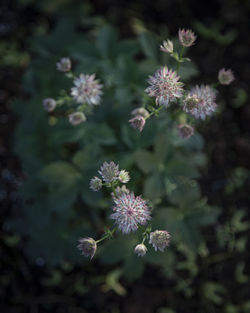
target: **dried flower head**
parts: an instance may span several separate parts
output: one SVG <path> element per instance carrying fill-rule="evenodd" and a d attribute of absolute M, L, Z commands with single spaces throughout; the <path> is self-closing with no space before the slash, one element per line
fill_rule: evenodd
<path fill-rule="evenodd" d="M 189 47 L 193 45 L 197 37 L 195 35 L 192 31 L 193 30 L 188 29 L 188 30 L 183 29 L 179 29 L 178 34 L 179 40 L 181 45 L 185 47 Z"/>
<path fill-rule="evenodd" d="M 147 252 L 147 247 L 143 244 L 139 244 L 135 247 L 134 252 L 138 257 L 143 257 Z"/>
<path fill-rule="evenodd" d="M 43 100 L 43 105 L 44 109 L 48 112 L 52 112 L 56 107 L 56 100 L 55 100 L 52 98 L 47 98 Z"/>
<path fill-rule="evenodd" d="M 147 202 L 139 196 L 135 197 L 133 193 L 128 194 L 123 194 L 117 198 L 113 198 L 115 205 L 113 208 L 114 213 L 109 217 L 114 220 L 117 225 L 119 230 L 120 230 L 125 234 L 129 233 L 132 231 L 136 231 L 138 227 L 138 224 L 145 225 L 147 221 L 151 219 L 150 215 L 150 211 L 148 207 Z"/>
<path fill-rule="evenodd" d="M 96 242 L 93 238 L 87 237 L 83 238 L 81 238 L 79 239 L 79 243 L 77 247 L 82 253 L 82 255 L 87 256 L 85 257 L 90 257 L 92 259 L 96 252 L 97 247 Z"/>
<path fill-rule="evenodd" d="M 63 72 L 67 72 L 71 70 L 71 60 L 68 58 L 61 58 L 59 62 L 56 63 L 57 69 L 59 71 Z"/>
<path fill-rule="evenodd" d="M 202 85 L 203 86 L 196 86 L 193 88 L 191 90 L 184 101 L 184 111 L 188 113 L 193 115 L 196 119 L 200 118 L 204 120 L 206 116 L 206 115 L 210 115 L 216 110 L 217 106 L 216 101 L 215 103 L 216 98 L 216 94 L 214 89 L 207 85 L 206 86 Z"/>
<path fill-rule="evenodd" d="M 173 48 L 173 42 L 169 40 L 165 41 L 163 41 L 163 43 L 160 47 L 160 49 L 161 51 L 169 53 L 173 53 L 174 49 Z"/>
<path fill-rule="evenodd" d="M 233 82 L 235 78 L 234 79 L 234 75 L 231 69 L 225 70 L 224 68 L 220 70 L 218 74 L 218 79 L 220 83 L 220 84 L 224 85 L 228 85 L 232 82 Z"/>
<path fill-rule="evenodd" d="M 144 91 L 147 93 L 152 97 L 156 97 L 156 104 L 159 105 L 163 105 L 168 106 L 170 102 L 174 101 L 178 98 L 182 97 L 183 91 L 183 83 L 179 82 L 179 77 L 176 72 L 170 69 L 170 70 L 166 67 L 164 67 L 156 71 L 154 75 L 149 77 L 148 82 L 151 85 Z"/>
<path fill-rule="evenodd" d="M 149 243 L 152 244 L 152 245 L 156 252 L 158 250 L 162 252 L 163 252 L 166 247 L 169 246 L 170 235 L 167 231 L 157 230 L 155 231 L 150 233 L 150 236 Z"/>
<path fill-rule="evenodd" d="M 93 177 L 90 181 L 90 189 L 94 191 L 99 191 L 102 187 L 102 180 L 99 178 L 95 176 L 96 177 Z"/>
<path fill-rule="evenodd" d="M 134 109 L 131 113 L 131 115 L 138 116 L 136 115 L 140 115 L 146 119 L 148 118 L 150 114 L 149 113 L 145 108 L 142 107 Z"/>
<path fill-rule="evenodd" d="M 194 132 L 194 128 L 191 126 L 187 124 L 182 124 L 178 126 L 178 130 L 179 136 L 183 138 L 183 139 L 187 139 L 192 136 Z"/>
<path fill-rule="evenodd" d="M 71 94 L 76 102 L 79 103 L 86 103 L 90 105 L 97 105 L 100 103 L 101 99 L 102 92 L 101 90 L 103 86 L 103 85 L 99 84 L 99 81 L 95 79 L 95 74 L 89 75 L 80 74 L 80 76 L 74 80 L 74 83 L 75 87 L 71 88 Z"/>
<path fill-rule="evenodd" d="M 115 188 L 115 192 L 112 192 L 111 194 L 112 198 L 118 198 L 122 196 L 124 194 L 129 194 L 130 192 L 125 185 L 120 186 L 122 187 L 119 186 Z"/>
<path fill-rule="evenodd" d="M 129 120 L 129 122 L 133 128 L 137 129 L 141 132 L 142 131 L 144 127 L 146 122 L 145 118 L 141 115 L 136 115 L 136 116 Z"/>
<path fill-rule="evenodd" d="M 110 163 L 106 162 L 104 162 L 99 171 L 98 171 L 100 175 L 101 175 L 103 179 L 106 183 L 110 183 L 113 181 L 118 180 L 119 175 L 120 173 L 119 169 L 119 165 L 116 165 L 112 160 Z"/>
<path fill-rule="evenodd" d="M 127 183 L 130 179 L 130 177 L 128 172 L 124 170 L 121 170 L 119 175 L 119 179 L 121 183 Z"/>
<path fill-rule="evenodd" d="M 77 125 L 86 121 L 86 115 L 85 117 L 84 113 L 80 112 L 75 112 L 73 113 L 72 113 L 68 116 L 69 120 L 70 123 L 75 126 L 76 125 Z"/>

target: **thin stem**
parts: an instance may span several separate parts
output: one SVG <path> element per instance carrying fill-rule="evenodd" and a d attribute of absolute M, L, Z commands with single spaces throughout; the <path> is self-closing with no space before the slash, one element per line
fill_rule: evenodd
<path fill-rule="evenodd" d="M 114 229 L 110 231 L 109 229 L 108 232 L 105 233 L 103 237 L 96 241 L 96 245 L 97 244 L 105 240 L 106 239 L 111 238 L 117 229 L 116 226 Z"/>
<path fill-rule="evenodd" d="M 180 65 L 181 63 L 184 50 L 184 46 L 182 46 L 181 51 L 179 57 L 178 63 L 177 66 L 177 70 L 176 70 L 178 74 L 180 67 Z"/>

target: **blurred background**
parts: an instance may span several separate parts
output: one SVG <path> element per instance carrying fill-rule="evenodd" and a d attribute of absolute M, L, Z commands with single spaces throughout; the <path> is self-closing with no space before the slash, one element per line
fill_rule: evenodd
<path fill-rule="evenodd" d="M 250 2 L 242 0 L 213 0 L 205 2 L 192 0 L 121 1 L 109 0 L 82 1 L 66 0 L 14 0 L 1 2 L 0 9 L 0 171 L 1 178 L 0 189 L 1 212 L 0 231 L 0 300 L 0 313 L 38 313 L 42 312 L 71 313 L 99 312 L 104 313 L 133 313 L 142 311 L 146 313 L 187 313 L 191 312 L 204 313 L 250 313 L 249 291 L 250 287 L 249 251 L 250 207 L 249 189 L 250 185 L 250 105 L 249 100 L 250 60 L 249 56 Z M 193 84 L 201 80 L 210 83 L 217 77 L 218 69 L 223 67 L 233 69 L 236 80 L 230 87 L 220 89 L 220 113 L 198 127 L 203 139 L 202 149 L 207 161 L 198 178 L 202 196 L 212 206 L 219 208 L 220 214 L 207 226 L 201 229 L 203 250 L 196 255 L 183 248 L 175 252 L 177 266 L 171 275 L 165 275 L 165 261 L 149 262 L 140 270 L 140 274 L 135 277 L 121 275 L 120 268 L 121 260 L 115 260 L 116 264 L 94 260 L 90 263 L 82 260 L 75 262 L 66 258 L 61 262 L 51 262 L 33 252 L 40 249 L 38 240 L 32 244 L 37 246 L 30 249 L 27 234 L 15 230 L 16 219 L 22 218 L 23 199 L 18 190 L 26 179 L 26 164 L 30 162 L 35 169 L 37 165 L 32 158 L 24 153 L 30 139 L 23 136 L 33 131 L 32 122 L 34 112 L 27 104 L 36 91 L 40 102 L 47 84 L 39 85 L 33 78 L 30 68 L 42 73 L 43 77 L 51 75 L 48 67 L 44 72 L 38 58 L 46 57 L 46 47 L 60 46 L 53 58 L 63 57 L 63 47 L 71 44 L 72 28 L 77 35 L 78 44 L 86 34 L 108 24 L 118 31 L 120 40 L 134 39 L 143 29 L 157 36 L 164 34 L 170 38 L 176 36 L 178 28 L 191 28 L 198 36 L 197 43 L 190 54 L 198 69 L 191 78 Z M 43 131 L 39 135 L 42 143 Z M 22 112 L 26 112 L 26 122 Z M 22 191 L 24 199 L 27 191 Z"/>

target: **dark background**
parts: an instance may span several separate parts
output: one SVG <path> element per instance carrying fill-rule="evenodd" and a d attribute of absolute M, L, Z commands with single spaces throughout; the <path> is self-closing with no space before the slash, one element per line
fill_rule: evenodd
<path fill-rule="evenodd" d="M 207 271 L 200 268 L 200 273 L 192 283 L 195 293 L 190 299 L 172 287 L 177 284 L 163 277 L 157 267 L 148 266 L 143 276 L 132 284 L 123 280 L 122 284 L 127 288 L 127 295 L 122 297 L 111 291 L 104 291 L 97 278 L 109 269 L 97 266 L 85 269 L 87 292 L 77 294 L 70 292 L 70 286 L 82 274 L 83 268 L 68 268 L 60 269 L 60 284 L 50 284 L 51 270 L 42 264 L 31 264 L 22 252 L 22 240 L 7 230 L 4 221 L 18 206 L 20 201 L 17 194 L 18 186 L 23 177 L 21 165 L 12 148 L 13 134 L 18 118 L 11 110 L 11 103 L 18 97 L 27 97 L 21 86 L 22 76 L 33 54 L 27 50 L 27 43 L 33 31 L 43 25 L 49 32 L 54 26 L 61 15 L 79 16 L 81 12 L 80 8 L 84 6 L 90 16 L 97 16 L 116 26 L 124 38 L 134 36 L 134 25 L 136 20 L 141 20 L 153 32 L 157 34 L 159 29 L 167 27 L 171 36 L 175 36 L 179 28 L 192 28 L 198 35 L 197 45 L 192 52 L 192 57 L 200 69 L 200 76 L 208 82 L 212 81 L 220 67 L 232 68 L 237 80 L 227 88 L 221 88 L 220 95 L 223 105 L 222 113 L 214 117 L 199 130 L 205 138 L 205 151 L 208 157 L 208 167 L 203 173 L 201 183 L 203 194 L 207 196 L 209 203 L 224 208 L 221 219 L 226 221 L 230 216 L 229 206 L 249 208 L 249 177 L 233 192 L 229 195 L 224 192 L 227 180 L 234 175 L 236 168 L 250 169 L 250 107 L 249 100 L 250 60 L 249 56 L 250 2 L 233 0 L 207 1 L 128 1 L 120 2 L 112 0 L 78 1 L 26 1 L 4 1 L 0 6 L 0 34 L 1 38 L 0 53 L 0 168 L 1 176 L 0 195 L 1 207 L 0 250 L 1 254 L 0 311 L 4 313 L 15 312 L 61 312 L 124 312 L 128 313 L 139 312 L 185 312 L 224 312 L 228 313 L 241 312 L 250 312 L 243 304 L 248 300 L 249 281 L 241 284 L 231 275 L 239 258 L 248 264 L 250 260 L 249 248 L 242 254 L 233 253 L 229 259 L 215 261 Z M 223 282 L 229 293 L 228 306 L 223 304 L 211 307 L 204 307 L 200 289 L 201 283 L 205 279 Z M 210 248 L 216 252 L 216 242 L 210 241 Z M 245 273 L 249 278 L 250 272 L 248 267 Z M 171 308 L 175 311 L 167 311 L 164 307 Z"/>

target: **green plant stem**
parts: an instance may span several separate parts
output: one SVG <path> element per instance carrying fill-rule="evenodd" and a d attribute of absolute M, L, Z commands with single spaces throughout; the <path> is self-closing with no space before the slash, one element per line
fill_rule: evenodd
<path fill-rule="evenodd" d="M 178 74 L 180 67 L 180 65 L 181 63 L 184 50 L 184 46 L 182 46 L 181 51 L 179 57 L 179 59 L 177 65 L 177 70 L 176 70 Z"/>
<path fill-rule="evenodd" d="M 96 245 L 97 244 L 105 240 L 106 239 L 111 238 L 117 229 L 116 227 L 111 231 L 109 231 L 105 233 L 103 237 L 96 241 Z"/>
<path fill-rule="evenodd" d="M 157 114 L 161 111 L 164 106 L 163 105 L 161 106 L 157 109 L 150 113 L 149 116 L 148 116 L 144 119 L 146 120 L 152 116 Z"/>

